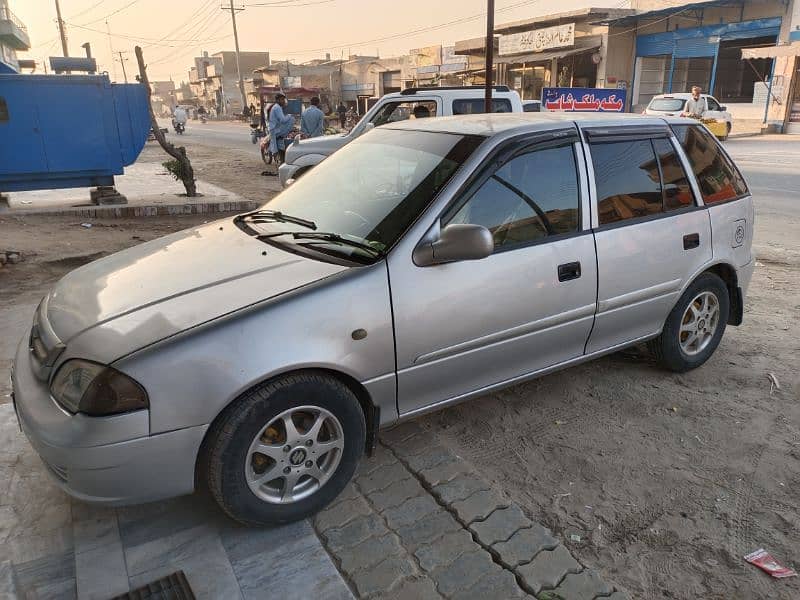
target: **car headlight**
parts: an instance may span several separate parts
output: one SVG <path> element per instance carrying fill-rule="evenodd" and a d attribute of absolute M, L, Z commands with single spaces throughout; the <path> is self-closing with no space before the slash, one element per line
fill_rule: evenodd
<path fill-rule="evenodd" d="M 50 389 L 53 398 L 63 407 L 71 413 L 82 413 L 92 416 L 107 416 L 141 409 L 149 407 L 149 400 L 146 392 L 142 386 L 131 378 L 111 367 L 79 359 L 73 359 L 67 361 L 61 366 L 53 380 Z"/>

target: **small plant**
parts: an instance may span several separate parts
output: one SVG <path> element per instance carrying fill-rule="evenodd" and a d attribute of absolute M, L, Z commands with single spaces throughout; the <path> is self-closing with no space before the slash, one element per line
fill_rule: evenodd
<path fill-rule="evenodd" d="M 181 162 L 175 159 L 163 162 L 162 165 L 172 175 L 176 181 L 184 181 L 186 175 L 185 170 Z"/>

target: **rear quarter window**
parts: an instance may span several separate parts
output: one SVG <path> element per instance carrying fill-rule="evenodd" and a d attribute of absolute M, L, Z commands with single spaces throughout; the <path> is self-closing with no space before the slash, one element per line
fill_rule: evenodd
<path fill-rule="evenodd" d="M 452 110 L 452 115 L 462 115 L 484 113 L 485 100 L 482 98 L 477 98 L 473 99 L 453 99 Z M 497 98 L 492 100 L 492 113 L 503 113 L 512 112 L 512 106 L 510 100 L 506 98 Z"/>
<path fill-rule="evenodd" d="M 747 186 L 740 172 L 720 147 L 716 139 L 702 127 L 691 125 L 673 125 L 672 129 L 688 158 L 698 182 L 705 205 L 729 201 L 745 196 L 749 193 Z"/>

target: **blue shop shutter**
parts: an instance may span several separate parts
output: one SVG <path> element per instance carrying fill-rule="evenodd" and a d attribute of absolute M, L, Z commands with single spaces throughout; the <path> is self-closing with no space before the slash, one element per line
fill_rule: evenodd
<path fill-rule="evenodd" d="M 675 58 L 713 57 L 716 54 L 718 46 L 718 38 L 712 37 L 695 37 L 676 40 L 676 45 L 674 53 Z M 710 38 L 714 42 L 709 42 Z"/>
<path fill-rule="evenodd" d="M 736 23 L 730 23 L 721 35 L 721 40 L 735 40 L 756 37 L 779 36 L 781 25 L 781 17 L 775 17 Z"/>
<path fill-rule="evenodd" d="M 666 32 L 662 33 L 637 36 L 636 43 L 636 56 L 649 56 L 672 55 L 674 46 L 674 37 L 672 32 Z"/>

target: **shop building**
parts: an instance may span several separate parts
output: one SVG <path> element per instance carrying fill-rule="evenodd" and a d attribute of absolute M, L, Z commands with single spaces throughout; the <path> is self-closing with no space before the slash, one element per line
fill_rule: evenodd
<path fill-rule="evenodd" d="M 28 51 L 31 46 L 30 39 L 25 25 L 11 11 L 8 4 L 8 0 L 0 0 L 0 73 L 14 73 L 19 72 L 20 66 L 17 55 L 17 51 Z"/>
<path fill-rule="evenodd" d="M 632 5 L 637 13 L 605 21 L 609 28 L 608 58 L 622 78 L 630 79 L 630 111 L 641 111 L 656 94 L 686 92 L 696 85 L 712 95 L 732 113 L 735 119 L 762 120 L 782 119 L 792 77 L 791 68 L 767 55 L 746 59 L 742 57 L 749 49 L 769 47 L 789 43 L 792 35 L 793 0 L 715 0 L 677 5 L 667 0 L 633 0 Z"/>

